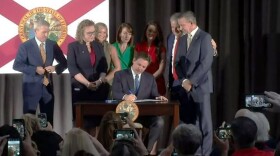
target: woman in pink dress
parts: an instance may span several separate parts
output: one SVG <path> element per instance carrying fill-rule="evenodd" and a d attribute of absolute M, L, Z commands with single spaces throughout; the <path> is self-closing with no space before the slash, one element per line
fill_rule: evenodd
<path fill-rule="evenodd" d="M 151 58 L 151 62 L 149 66 L 147 67 L 146 71 L 152 74 L 156 78 L 158 90 L 161 95 L 165 95 L 166 91 L 166 88 L 164 79 L 163 75 L 164 71 L 166 54 L 166 49 L 163 44 L 163 35 L 160 27 L 157 23 L 153 22 L 150 22 L 146 25 L 143 37 L 141 42 L 136 44 L 135 48 L 135 52 L 147 52 Z"/>

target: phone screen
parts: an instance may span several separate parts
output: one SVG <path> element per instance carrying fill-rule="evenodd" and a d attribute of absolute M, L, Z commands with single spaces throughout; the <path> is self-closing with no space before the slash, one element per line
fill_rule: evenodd
<path fill-rule="evenodd" d="M 229 139 L 231 137 L 231 133 L 230 128 L 218 128 L 218 130 L 216 132 L 217 137 L 221 139 Z"/>
<path fill-rule="evenodd" d="M 24 120 L 22 119 L 13 119 L 12 124 L 12 126 L 16 128 L 20 135 L 23 140 L 25 139 L 25 127 Z"/>
<path fill-rule="evenodd" d="M 114 139 L 129 139 L 134 138 L 134 131 L 131 129 L 116 129 L 118 130 L 114 130 Z"/>
<path fill-rule="evenodd" d="M 265 99 L 265 96 L 263 95 L 246 95 L 245 102 L 245 106 L 248 108 L 271 108 L 272 106 L 272 104 L 267 102 Z"/>
<path fill-rule="evenodd" d="M 9 138 L 8 141 L 8 147 L 7 145 L 8 149 L 8 155 L 11 156 L 19 156 L 21 155 L 20 146 L 20 139 L 18 138 Z"/>
<path fill-rule="evenodd" d="M 46 113 L 39 113 L 38 116 L 40 125 L 42 128 L 46 128 L 48 124 L 47 117 Z"/>

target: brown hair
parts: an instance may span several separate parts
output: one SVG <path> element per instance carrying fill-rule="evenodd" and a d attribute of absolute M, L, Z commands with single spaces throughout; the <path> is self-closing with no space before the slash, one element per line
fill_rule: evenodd
<path fill-rule="evenodd" d="M 130 42 L 129 40 L 128 44 L 131 45 L 133 44 L 134 34 L 133 29 L 131 25 L 132 24 L 126 23 L 122 23 L 119 27 L 117 31 L 117 33 L 116 40 L 119 44 L 121 41 L 120 35 L 123 29 L 126 28 L 127 28 L 129 33 L 131 33 L 132 36 L 131 37 Z"/>
<path fill-rule="evenodd" d="M 148 61 L 149 65 L 151 61 L 151 59 L 148 53 L 141 51 L 139 52 L 137 52 L 134 56 L 134 58 L 135 60 L 140 59 L 140 58 L 145 60 Z"/>
<path fill-rule="evenodd" d="M 107 111 L 109 112 L 105 113 L 102 119 L 100 124 L 100 128 L 99 133 L 97 138 L 99 142 L 103 145 L 105 149 L 109 151 L 111 146 L 113 143 L 113 134 L 115 129 L 122 129 L 123 124 L 119 115 L 112 111 Z"/>
<path fill-rule="evenodd" d="M 146 33 L 149 26 L 152 25 L 156 27 L 157 33 L 155 40 L 152 42 L 155 44 L 156 48 L 156 55 L 158 60 L 161 60 L 161 56 L 160 51 L 161 53 L 161 48 L 164 46 L 163 41 L 163 35 L 162 30 L 160 26 L 157 22 L 153 21 L 149 21 L 151 22 L 148 22 L 144 30 L 144 33 L 142 37 L 142 42 L 147 42 L 148 39 L 147 38 Z"/>
<path fill-rule="evenodd" d="M 92 26 L 96 25 L 95 24 L 92 20 L 86 19 L 82 21 L 81 21 L 78 26 L 76 31 L 76 35 L 75 39 L 81 43 L 83 43 L 84 31 L 85 27 Z"/>

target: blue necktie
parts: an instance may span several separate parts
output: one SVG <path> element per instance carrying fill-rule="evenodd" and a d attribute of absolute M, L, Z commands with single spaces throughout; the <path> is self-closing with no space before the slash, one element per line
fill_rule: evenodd
<path fill-rule="evenodd" d="M 139 80 L 139 76 L 137 73 L 135 76 L 134 83 L 135 94 L 137 93 L 139 86 L 139 82 L 140 84 Z"/>

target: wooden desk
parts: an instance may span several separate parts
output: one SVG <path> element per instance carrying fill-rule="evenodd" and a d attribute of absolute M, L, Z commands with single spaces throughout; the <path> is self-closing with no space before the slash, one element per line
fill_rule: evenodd
<path fill-rule="evenodd" d="M 145 116 L 152 115 L 159 116 L 164 115 L 173 117 L 173 127 L 175 128 L 179 123 L 179 102 L 147 102 L 141 103 L 143 102 L 139 103 L 136 103 L 139 109 L 139 116 Z M 111 111 L 115 111 L 116 108 L 118 103 L 114 103 L 96 102 L 77 102 L 76 104 L 75 102 L 76 120 L 76 127 L 83 127 L 83 116 L 88 115 L 92 115 L 103 116 L 106 112 Z"/>

